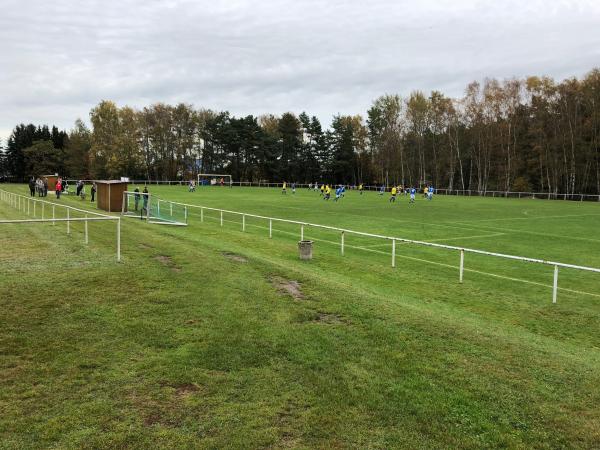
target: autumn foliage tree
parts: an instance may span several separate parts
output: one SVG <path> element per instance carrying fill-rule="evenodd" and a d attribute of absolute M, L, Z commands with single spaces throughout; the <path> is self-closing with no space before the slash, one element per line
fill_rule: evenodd
<path fill-rule="evenodd" d="M 328 129 L 317 118 L 305 112 L 234 117 L 229 112 L 198 109 L 186 103 L 174 105 L 158 103 L 138 109 L 103 100 L 90 111 L 91 130 L 80 120 L 68 134 L 53 127 L 18 124 L 7 141 L 2 170 L 15 179 L 24 179 L 33 169 L 33 155 L 47 154 L 50 166 L 71 177 L 98 178 L 126 176 L 138 179 L 177 180 L 193 178 L 197 172 L 228 173 L 240 181 L 278 181 L 421 185 L 432 184 L 440 188 L 485 191 L 529 190 L 564 194 L 587 193 L 600 194 L 600 69 L 594 69 L 581 79 L 571 78 L 559 82 L 547 77 L 502 80 L 490 79 L 468 83 L 461 98 L 451 98 L 438 91 L 414 91 L 404 98 L 396 94 L 387 94 L 375 99 L 365 115 L 335 115 Z"/>

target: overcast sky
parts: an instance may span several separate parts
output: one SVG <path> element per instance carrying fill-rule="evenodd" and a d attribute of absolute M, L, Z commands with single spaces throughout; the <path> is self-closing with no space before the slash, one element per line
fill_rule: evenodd
<path fill-rule="evenodd" d="M 155 102 L 183 102 L 217 110 L 228 110 L 236 115 L 308 111 L 329 125 L 332 114 L 364 114 L 374 98 L 385 93 L 409 94 L 413 90 L 440 90 L 450 96 L 460 96 L 468 82 L 486 77 L 508 78 L 513 76 L 548 75 L 560 79 L 582 75 L 600 64 L 600 0 L 293 0 L 113 0 L 84 1 L 68 0 L 2 0 L 0 14 L 0 138 L 3 143 L 16 123 L 54 124 L 69 130 L 77 117 L 88 120 L 89 109 L 101 100 L 108 99 L 139 108 Z"/>

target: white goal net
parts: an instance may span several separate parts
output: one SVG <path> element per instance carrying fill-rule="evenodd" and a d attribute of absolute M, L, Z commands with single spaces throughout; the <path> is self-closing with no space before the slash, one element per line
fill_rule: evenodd
<path fill-rule="evenodd" d="M 204 186 L 223 186 L 232 187 L 232 176 L 224 174 L 198 174 L 197 179 L 197 183 L 199 187 Z"/>
<path fill-rule="evenodd" d="M 122 211 L 121 212 L 123 216 L 134 217 L 156 224 L 183 225 L 187 225 L 187 220 L 188 216 L 187 207 L 181 205 L 161 198 L 150 193 L 126 191 L 123 195 Z"/>

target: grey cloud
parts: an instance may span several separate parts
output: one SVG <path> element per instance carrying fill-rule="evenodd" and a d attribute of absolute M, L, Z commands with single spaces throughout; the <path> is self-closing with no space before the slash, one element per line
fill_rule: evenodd
<path fill-rule="evenodd" d="M 198 107 L 230 110 L 234 115 L 305 110 L 320 117 L 326 126 L 334 113 L 364 113 L 373 99 L 384 93 L 408 94 L 415 89 L 440 91 L 459 97 L 468 82 L 488 76 L 499 78 L 543 74 L 559 78 L 583 74 L 600 63 L 600 3 L 591 0 L 475 1 L 424 0 L 419 2 L 386 0 L 352 1 L 277 0 L 249 1 L 195 1 L 123 0 L 118 2 L 59 0 L 4 1 L 0 25 L 0 138 L 5 138 L 15 124 L 22 122 L 53 123 L 68 129 L 77 117 L 87 118 L 90 108 L 104 98 L 140 108 L 156 101 L 192 103 Z"/>

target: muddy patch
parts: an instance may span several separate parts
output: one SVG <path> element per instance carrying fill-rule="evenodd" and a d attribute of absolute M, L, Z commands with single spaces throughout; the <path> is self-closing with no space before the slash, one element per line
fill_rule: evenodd
<path fill-rule="evenodd" d="M 155 412 L 148 415 L 144 418 L 144 425 L 147 426 L 151 426 L 157 424 L 161 424 L 162 420 L 162 416 Z"/>
<path fill-rule="evenodd" d="M 156 411 L 148 414 L 144 417 L 144 424 L 147 428 L 155 425 L 159 425 L 165 427 L 172 428 L 181 426 L 181 420 L 182 419 L 165 414 L 160 411 Z"/>
<path fill-rule="evenodd" d="M 349 322 L 341 316 L 337 314 L 318 311 L 315 316 L 313 321 L 318 323 L 329 324 L 346 324 Z"/>
<path fill-rule="evenodd" d="M 172 383 L 162 382 L 159 386 L 169 389 L 175 397 L 183 398 L 188 397 L 197 392 L 201 391 L 201 387 L 193 383 L 174 384 Z"/>
<path fill-rule="evenodd" d="M 222 252 L 222 256 L 236 262 L 243 263 L 247 263 L 249 260 L 245 257 L 234 253 L 228 252 Z"/>
<path fill-rule="evenodd" d="M 280 293 L 289 295 L 293 298 L 297 300 L 301 300 L 305 298 L 303 293 L 299 282 L 294 280 L 288 280 L 278 277 L 274 277 L 270 279 L 271 283 Z"/>
<path fill-rule="evenodd" d="M 181 267 L 179 267 L 175 264 L 170 256 L 163 255 L 159 255 L 154 257 L 154 259 L 170 269 L 175 272 L 181 272 Z"/>
<path fill-rule="evenodd" d="M 175 394 L 179 397 L 188 397 L 192 395 L 194 393 L 200 391 L 200 388 L 194 384 L 190 383 L 186 383 L 188 384 L 183 384 L 175 387 Z"/>
<path fill-rule="evenodd" d="M 164 265 L 170 266 L 173 265 L 173 262 L 171 257 L 163 255 L 159 255 L 155 257 L 156 260 L 160 262 Z"/>

